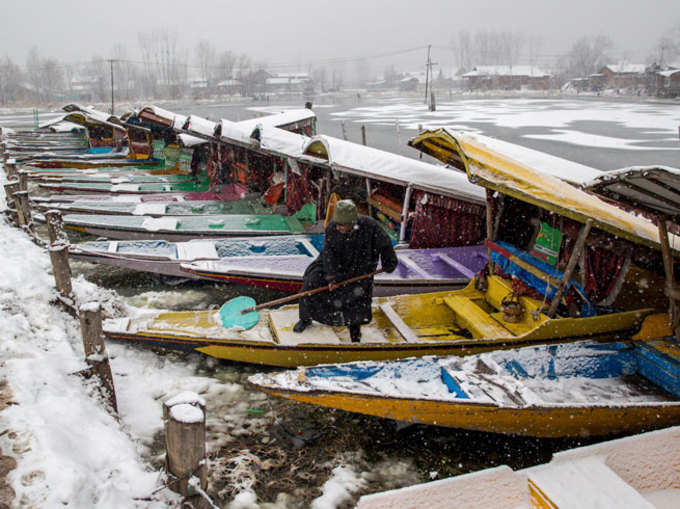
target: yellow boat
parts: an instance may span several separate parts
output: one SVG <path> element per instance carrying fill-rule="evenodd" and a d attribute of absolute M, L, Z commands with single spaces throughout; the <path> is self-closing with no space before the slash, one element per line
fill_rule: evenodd
<path fill-rule="evenodd" d="M 551 341 L 565 341 L 586 337 L 612 338 L 628 335 L 638 327 L 644 317 L 653 311 L 649 308 L 586 318 L 557 317 L 552 319 L 538 311 L 545 303 L 528 297 L 519 297 L 524 310 L 519 321 L 513 316 L 509 322 L 504 317 L 502 300 L 512 291 L 510 281 L 491 275 L 486 291 L 477 290 L 472 282 L 466 288 L 456 291 L 374 298 L 373 321 L 362 327 L 362 343 L 351 343 L 346 327 L 328 327 L 315 322 L 302 333 L 293 333 L 292 328 L 299 318 L 297 304 L 262 313 L 258 324 L 250 330 L 241 331 L 223 327 L 218 311 L 159 312 L 132 318 L 110 319 L 103 324 L 106 338 L 187 351 L 197 351 L 217 358 L 266 365 L 289 367 L 362 360 L 383 360 L 428 355 L 470 354 L 490 350 Z"/>
<path fill-rule="evenodd" d="M 251 376 L 248 382 L 269 394 L 301 402 L 413 423 L 453 427 L 462 429 L 546 438 L 595 436 L 638 432 L 680 423 L 680 346 L 674 341 L 661 340 L 652 342 L 606 343 L 587 341 L 502 350 L 466 357 L 452 356 L 377 362 L 368 361 L 344 364 L 333 364 Z"/>

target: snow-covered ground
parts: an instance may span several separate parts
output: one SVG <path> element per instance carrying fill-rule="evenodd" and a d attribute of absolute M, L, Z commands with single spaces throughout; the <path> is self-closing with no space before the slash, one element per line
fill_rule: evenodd
<path fill-rule="evenodd" d="M 0 447 L 3 453 L 17 458 L 18 467 L 7 474 L 7 480 L 16 493 L 16 506 L 50 508 L 59 507 L 112 509 L 178 507 L 180 498 L 164 488 L 160 469 L 151 466 L 161 464 L 154 442 L 162 428 L 162 402 L 182 391 L 193 391 L 220 405 L 218 415 L 207 417 L 217 422 L 236 421 L 236 428 L 248 404 L 239 385 L 195 374 L 203 356 L 160 356 L 152 352 L 120 344 L 107 344 L 119 409 L 118 418 L 111 415 L 92 384 L 73 374 L 85 367 L 79 322 L 53 303 L 56 295 L 48 253 L 31 241 L 25 233 L 9 225 L 5 215 L 0 214 L 0 250 L 2 257 L 0 280 L 0 377 L 6 380 L 12 393 L 10 405 L 0 413 Z M 332 508 L 345 501 L 361 486 L 360 476 L 348 468 L 338 465 L 313 506 L 319 509 Z M 98 301 L 109 315 L 131 311 L 113 291 L 97 287 L 80 276 L 72 282 L 80 303 Z M 284 507 L 276 504 L 259 505 L 254 492 L 246 485 L 235 497 L 229 508 Z M 0 186 L 0 211 L 5 209 L 5 193 Z M 208 444 L 209 452 L 220 446 L 218 439 Z M 0 169 L 0 184 L 6 183 L 5 173 Z"/>

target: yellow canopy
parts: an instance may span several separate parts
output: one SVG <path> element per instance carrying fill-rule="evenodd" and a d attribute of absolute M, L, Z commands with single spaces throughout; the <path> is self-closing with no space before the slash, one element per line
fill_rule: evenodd
<path fill-rule="evenodd" d="M 533 204 L 582 223 L 592 218 L 593 226 L 631 241 L 655 248 L 660 248 L 658 230 L 655 223 L 627 212 L 573 186 L 562 179 L 549 175 L 542 163 L 549 163 L 555 159 L 565 167 L 559 169 L 574 168 L 567 161 L 547 155 L 542 159 L 534 159 L 535 163 L 532 167 L 497 150 L 506 143 L 496 143 L 496 140 L 467 133 L 438 129 L 424 131 L 410 141 L 410 145 L 422 150 L 446 163 L 464 167 L 471 182 Z M 581 169 L 584 174 L 579 176 L 577 180 L 585 179 L 588 167 L 578 165 L 575 169 Z M 680 246 L 680 238 L 673 236 L 669 239 L 671 246 Z M 603 172 L 590 169 L 598 174 Z"/>

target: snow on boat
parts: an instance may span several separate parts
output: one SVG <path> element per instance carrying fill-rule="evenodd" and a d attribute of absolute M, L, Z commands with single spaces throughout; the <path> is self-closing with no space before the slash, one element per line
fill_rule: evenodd
<path fill-rule="evenodd" d="M 122 240 L 159 239 L 178 241 L 200 238 L 215 238 L 241 236 L 287 235 L 304 233 L 304 225 L 296 215 L 284 216 L 276 214 L 258 215 L 239 215 L 235 214 L 221 215 L 164 216 L 160 217 L 86 214 L 68 214 L 63 217 L 63 225 L 66 230 L 88 233 L 96 236 Z"/>
<path fill-rule="evenodd" d="M 422 249 L 397 249 L 399 264 L 394 272 L 378 274 L 374 280 L 374 295 L 393 295 L 405 293 L 415 293 L 458 288 L 467 284 L 488 262 L 486 250 L 483 246 Z M 232 257 L 216 260 L 204 260 L 181 264 L 182 271 L 195 277 L 249 285 L 291 292 L 299 292 L 302 288 L 304 271 L 319 253 L 280 255 L 274 256 L 253 253 L 243 257 Z"/>
<path fill-rule="evenodd" d="M 43 210 L 53 209 L 65 213 L 146 216 L 152 217 L 175 216 L 237 214 L 272 214 L 272 208 L 257 196 L 253 198 L 245 198 L 237 200 L 223 201 L 218 200 L 164 201 L 156 200 L 152 201 L 84 200 L 60 203 L 43 203 L 37 206 Z"/>
<path fill-rule="evenodd" d="M 95 181 L 85 182 L 42 182 L 38 184 L 41 189 L 61 193 L 80 194 L 99 193 L 108 195 L 125 194 L 144 194 L 190 192 L 203 192 L 209 190 L 209 180 L 205 178 L 176 178 L 166 179 L 161 176 L 151 176 L 138 180 L 122 178 L 112 182 L 99 182 Z"/>
<path fill-rule="evenodd" d="M 680 346 L 671 339 L 646 342 L 615 343 L 580 342 L 556 345 L 544 345 L 490 352 L 472 356 L 429 357 L 385 362 L 369 361 L 301 368 L 284 372 L 252 375 L 248 382 L 270 394 L 306 403 L 414 423 L 453 427 L 462 429 L 539 437 L 579 437 L 638 432 L 680 423 Z"/>
<path fill-rule="evenodd" d="M 474 281 L 462 290 L 374 298 L 372 322 L 363 326 L 361 343 L 351 343 L 347 327 L 330 327 L 315 322 L 302 333 L 295 333 L 292 329 L 299 317 L 298 305 L 289 305 L 261 313 L 259 321 L 251 330 L 239 330 L 222 326 L 220 311 L 158 312 L 132 317 L 109 320 L 104 323 L 104 333 L 107 338 L 188 351 L 198 351 L 217 358 L 258 364 L 288 367 L 363 360 L 385 360 L 428 355 L 469 354 L 521 345 L 571 340 L 597 336 L 604 338 L 629 335 L 652 310 L 646 309 L 582 318 L 561 317 L 551 318 L 538 311 L 544 304 L 539 300 L 521 297 L 525 312 L 520 323 L 504 315 L 502 299 L 512 291 L 510 281 L 491 275 L 486 291 L 476 289 Z"/>
<path fill-rule="evenodd" d="M 271 237 L 216 239 L 196 239 L 184 242 L 170 242 L 162 240 L 114 241 L 93 241 L 68 246 L 70 258 L 81 261 L 117 266 L 137 270 L 187 278 L 198 278 L 200 276 L 181 270 L 181 264 L 195 262 L 201 260 L 215 260 L 231 258 L 239 259 L 250 256 L 277 257 L 296 255 L 315 257 L 323 245 L 323 237 L 319 235 L 291 235 Z"/>

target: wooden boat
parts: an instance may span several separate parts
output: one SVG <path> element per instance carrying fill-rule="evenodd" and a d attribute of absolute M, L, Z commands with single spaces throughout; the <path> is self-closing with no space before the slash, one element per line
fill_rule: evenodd
<path fill-rule="evenodd" d="M 270 237 L 209 239 L 199 239 L 183 242 L 170 242 L 162 240 L 114 241 L 94 241 L 69 245 L 69 258 L 82 261 L 117 266 L 136 270 L 186 278 L 196 278 L 201 277 L 181 270 L 181 264 L 204 260 L 216 260 L 230 258 L 241 258 L 253 255 L 276 257 L 295 255 L 316 256 L 323 245 L 323 235 L 286 235 Z"/>
<path fill-rule="evenodd" d="M 362 360 L 385 360 L 427 355 L 467 354 L 534 343 L 566 341 L 586 337 L 616 337 L 630 334 L 653 309 L 647 309 L 583 318 L 558 317 L 552 318 L 537 312 L 543 302 L 521 296 L 526 312 L 519 323 L 505 319 L 501 310 L 503 298 L 511 292 L 511 282 L 496 276 L 490 276 L 486 291 L 477 290 L 473 281 L 463 290 L 373 298 L 373 322 L 362 327 L 362 343 L 351 343 L 346 327 L 330 327 L 314 323 L 301 334 L 291 331 L 299 316 L 297 304 L 262 313 L 256 327 L 246 331 L 223 327 L 219 311 L 159 312 L 104 322 L 104 333 L 107 338 L 188 351 L 198 351 L 214 357 L 236 361 L 287 367 Z"/>
<path fill-rule="evenodd" d="M 174 216 L 209 215 L 236 214 L 243 215 L 259 215 L 272 213 L 272 208 L 258 196 L 248 195 L 241 199 L 225 200 L 173 200 L 174 193 L 166 193 L 171 196 L 165 201 L 161 201 L 162 194 L 153 194 L 155 199 L 144 201 L 126 201 L 130 195 L 126 194 L 119 196 L 120 200 L 90 200 L 84 199 L 68 202 L 40 202 L 36 208 L 43 210 L 55 209 L 65 213 L 88 214 L 148 216 L 153 217 Z"/>
<path fill-rule="evenodd" d="M 142 127 L 133 125 L 125 125 L 116 117 L 103 118 L 90 112 L 75 111 L 67 114 L 63 120 L 81 124 L 87 127 L 89 134 L 90 149 L 98 153 L 90 154 L 75 154 L 64 157 L 56 157 L 52 155 L 36 156 L 27 161 L 29 166 L 39 168 L 87 168 L 133 166 L 143 166 L 149 168 L 162 165 L 163 161 L 152 157 L 153 150 L 152 145 L 151 130 Z M 93 131 L 100 133 L 96 138 L 91 135 Z M 127 145 L 124 149 L 123 144 Z"/>
<path fill-rule="evenodd" d="M 146 239 L 159 239 L 179 241 L 200 238 L 218 238 L 222 237 L 287 235 L 304 233 L 304 225 L 309 224 L 310 218 L 305 210 L 297 215 L 283 216 L 278 214 L 256 215 L 213 215 L 167 216 L 160 217 L 86 214 L 85 215 L 71 214 L 63 216 L 63 224 L 65 229 L 113 239 L 129 240 Z"/>
<path fill-rule="evenodd" d="M 147 194 L 189 192 L 203 192 L 209 190 L 209 180 L 206 176 L 201 178 L 171 179 L 166 183 L 160 175 L 153 178 L 147 177 L 148 182 L 125 181 L 112 183 L 108 182 L 57 182 L 39 183 L 38 186 L 42 189 L 55 192 L 71 194 L 105 194 L 109 195 L 124 194 Z"/>
<path fill-rule="evenodd" d="M 397 249 L 399 264 L 393 273 L 381 273 L 374 278 L 374 294 L 378 296 L 428 292 L 440 290 L 460 288 L 468 283 L 488 262 L 486 250 L 483 246 L 469 246 L 465 247 L 420 249 Z M 247 256 L 182 263 L 181 269 L 194 277 L 261 287 L 291 292 L 301 292 L 304 272 L 308 265 L 318 256 L 318 252 L 309 252 L 305 254 L 281 255 L 275 256 L 251 253 Z"/>
<path fill-rule="evenodd" d="M 414 423 L 452 427 L 470 430 L 548 438 L 593 436 L 639 432 L 680 423 L 680 346 L 671 339 L 645 342 L 621 343 L 600 343 L 588 341 L 556 345 L 543 345 L 490 352 L 472 356 L 431 357 L 384 362 L 368 361 L 344 364 L 333 364 L 251 376 L 248 382 L 269 394 L 306 403 Z"/>
<path fill-rule="evenodd" d="M 243 199 L 249 196 L 247 187 L 236 183 L 226 186 L 221 191 L 158 193 L 144 194 L 136 193 L 132 194 L 122 193 L 114 196 L 103 194 L 61 194 L 46 196 L 30 196 L 31 205 L 42 208 L 58 208 L 60 204 L 79 202 L 95 202 L 106 203 L 118 201 L 132 203 L 145 203 L 158 201 L 189 202 L 199 201 L 203 202 L 212 201 L 230 201 Z"/>

